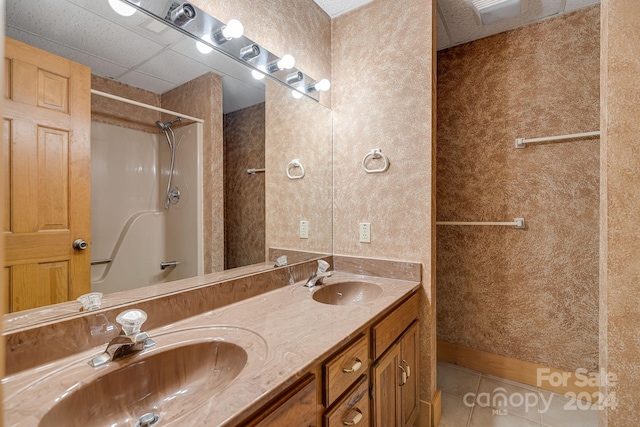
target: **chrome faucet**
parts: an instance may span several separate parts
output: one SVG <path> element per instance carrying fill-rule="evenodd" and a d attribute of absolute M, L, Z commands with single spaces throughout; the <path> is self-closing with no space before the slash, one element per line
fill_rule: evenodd
<path fill-rule="evenodd" d="M 132 309 L 123 312 L 118 315 L 116 320 L 122 327 L 120 334 L 109 342 L 105 351 L 88 362 L 92 367 L 97 367 L 122 358 L 151 347 L 155 346 L 155 342 L 150 338 L 147 333 L 140 330 L 142 324 L 146 321 L 147 317 L 146 313 L 141 310 Z"/>
<path fill-rule="evenodd" d="M 327 271 L 330 266 L 327 262 L 322 260 L 318 260 L 318 267 L 317 271 L 312 274 L 304 286 L 311 288 L 317 285 L 322 285 L 324 278 L 331 276 L 333 272 Z"/>

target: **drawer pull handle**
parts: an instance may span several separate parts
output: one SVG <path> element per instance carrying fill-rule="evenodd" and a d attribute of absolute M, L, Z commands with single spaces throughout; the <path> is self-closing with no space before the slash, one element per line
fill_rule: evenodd
<path fill-rule="evenodd" d="M 342 423 L 346 426 L 354 426 L 356 425 L 362 420 L 363 416 L 362 411 L 357 408 L 353 409 L 356 413 L 357 414 L 353 417 L 352 421 L 345 421 Z"/>
<path fill-rule="evenodd" d="M 351 368 L 343 368 L 343 373 L 353 373 L 357 371 L 362 367 L 362 363 L 360 359 L 356 358 L 355 361 L 355 362 Z"/>
<path fill-rule="evenodd" d="M 409 364 L 403 358 L 402 362 L 406 367 L 406 374 L 407 378 L 410 378 L 411 376 L 411 369 Z"/>
<path fill-rule="evenodd" d="M 401 371 L 401 383 L 398 385 L 402 386 L 406 384 L 408 378 L 407 373 L 407 372 L 401 365 L 398 366 Z"/>

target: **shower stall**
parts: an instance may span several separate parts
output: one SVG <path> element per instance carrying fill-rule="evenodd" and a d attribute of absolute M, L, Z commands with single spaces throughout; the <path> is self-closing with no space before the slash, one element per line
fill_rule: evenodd
<path fill-rule="evenodd" d="M 156 121 L 157 132 L 151 133 L 99 122 L 92 122 L 91 199 L 92 257 L 91 277 L 92 291 L 107 293 L 127 290 L 203 274 L 202 189 L 202 123 L 179 125 L 180 118 L 166 122 Z"/>

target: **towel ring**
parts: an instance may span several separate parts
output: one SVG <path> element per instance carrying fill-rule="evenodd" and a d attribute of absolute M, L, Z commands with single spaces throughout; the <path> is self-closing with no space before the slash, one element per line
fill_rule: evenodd
<path fill-rule="evenodd" d="M 298 179 L 302 179 L 305 175 L 305 170 L 301 163 L 299 159 L 293 159 L 288 165 L 286 171 L 288 178 L 293 180 Z M 302 172 L 298 175 L 293 175 L 291 174 L 291 170 L 296 168 L 300 168 Z"/>
<path fill-rule="evenodd" d="M 388 157 L 383 153 L 382 153 L 381 149 L 374 149 L 365 155 L 362 161 L 362 166 L 363 170 L 367 173 L 382 173 L 387 171 L 390 165 Z M 376 159 L 382 158 L 384 160 L 384 164 L 382 168 L 378 169 L 369 169 L 366 164 L 369 158 Z"/>

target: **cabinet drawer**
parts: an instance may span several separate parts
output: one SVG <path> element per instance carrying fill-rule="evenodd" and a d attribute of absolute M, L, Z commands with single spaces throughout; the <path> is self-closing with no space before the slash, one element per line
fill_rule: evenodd
<path fill-rule="evenodd" d="M 384 352 L 411 324 L 419 316 L 419 295 L 416 293 L 404 303 L 372 328 L 373 354 L 373 360 L 378 359 Z"/>
<path fill-rule="evenodd" d="M 325 406 L 328 407 L 341 395 L 363 374 L 368 372 L 369 364 L 369 356 L 368 352 L 369 344 L 368 335 L 366 334 L 323 364 L 323 370 L 324 388 L 323 398 Z"/>
<path fill-rule="evenodd" d="M 345 425 L 362 426 L 369 426 L 369 386 L 368 377 L 364 376 L 358 383 L 352 392 L 339 401 L 332 409 L 324 414 L 324 419 L 323 423 L 324 427 L 344 427 Z"/>
<path fill-rule="evenodd" d="M 317 393 L 315 377 L 311 375 L 298 383 L 298 384 L 281 396 L 267 408 L 260 411 L 261 412 L 253 421 L 246 424 L 247 426 L 266 427 L 296 426 L 302 427 L 315 426 L 317 422 Z"/>

